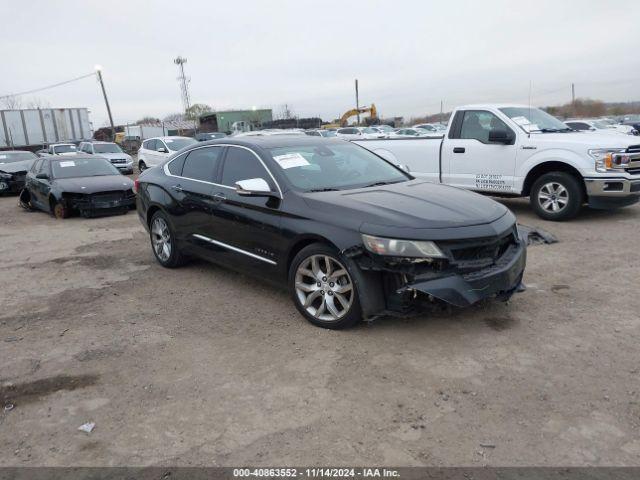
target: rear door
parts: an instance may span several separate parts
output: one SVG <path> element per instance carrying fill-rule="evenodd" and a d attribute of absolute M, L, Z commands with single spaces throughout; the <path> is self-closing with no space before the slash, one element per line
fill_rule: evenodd
<path fill-rule="evenodd" d="M 214 213 L 211 240 L 221 248 L 220 253 L 226 263 L 262 273 L 271 271 L 276 276 L 276 265 L 284 255 L 286 241 L 282 238 L 279 226 L 280 224 L 281 193 L 274 180 L 257 154 L 246 147 L 228 146 L 217 186 L 214 190 L 216 199 L 220 202 Z M 273 192 L 278 192 L 279 198 L 242 196 L 236 193 L 235 186 L 237 181 L 261 177 L 269 184 Z"/>
<path fill-rule="evenodd" d="M 213 182 L 217 176 L 222 158 L 224 147 L 220 146 L 213 146 L 194 149 L 175 158 L 166 167 L 169 173 L 169 188 L 170 194 L 179 206 L 173 216 L 173 220 L 182 236 L 180 240 L 202 247 L 203 243 L 197 239 L 201 236 L 209 237 L 212 233 L 212 220 L 214 212 L 220 202 L 214 197 L 216 187 Z"/>
<path fill-rule="evenodd" d="M 444 139 L 442 147 L 442 173 L 443 183 L 479 191 L 509 193 L 514 191 L 514 178 L 517 150 L 517 137 L 515 132 L 502 120 L 492 112 L 484 110 L 467 110 L 457 112 L 452 122 L 449 137 Z M 514 139 L 511 144 L 494 143 L 489 141 L 489 133 L 493 130 L 504 130 Z"/>

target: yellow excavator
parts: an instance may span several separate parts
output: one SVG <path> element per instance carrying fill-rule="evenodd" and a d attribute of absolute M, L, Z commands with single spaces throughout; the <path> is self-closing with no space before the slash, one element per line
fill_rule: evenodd
<path fill-rule="evenodd" d="M 348 119 L 359 114 L 369 113 L 371 119 L 377 119 L 377 110 L 374 103 L 369 107 L 363 107 L 351 109 L 344 113 L 340 119 L 339 123 L 328 124 L 323 126 L 324 129 L 331 128 L 335 128 L 344 127 L 348 125 Z"/>

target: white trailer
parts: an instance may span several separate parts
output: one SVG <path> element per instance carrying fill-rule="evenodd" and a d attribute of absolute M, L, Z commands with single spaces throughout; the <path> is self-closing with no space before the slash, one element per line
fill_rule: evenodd
<path fill-rule="evenodd" d="M 76 142 L 91 139 L 93 132 L 87 108 L 50 108 L 42 109 L 0 110 L 0 149 L 4 148 L 35 147 L 61 142 Z"/>
<path fill-rule="evenodd" d="M 144 140 L 150 138 L 165 136 L 166 134 L 166 130 L 163 125 L 129 125 L 125 127 L 125 136 L 137 137 L 141 140 Z"/>

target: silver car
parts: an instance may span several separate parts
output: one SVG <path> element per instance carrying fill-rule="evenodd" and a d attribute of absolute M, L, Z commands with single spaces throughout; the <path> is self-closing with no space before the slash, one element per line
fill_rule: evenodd
<path fill-rule="evenodd" d="M 122 150 L 118 144 L 110 142 L 80 142 L 79 149 L 80 152 L 99 156 L 108 160 L 123 174 L 129 174 L 133 173 L 133 160 L 131 156 L 122 151 Z"/>

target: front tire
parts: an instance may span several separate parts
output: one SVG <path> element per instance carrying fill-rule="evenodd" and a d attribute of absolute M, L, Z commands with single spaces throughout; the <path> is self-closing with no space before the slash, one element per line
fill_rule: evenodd
<path fill-rule="evenodd" d="M 138 163 L 138 167 L 140 173 L 148 168 L 146 164 L 143 160 L 140 160 Z"/>
<path fill-rule="evenodd" d="M 185 258 L 178 248 L 175 234 L 165 213 L 161 211 L 156 211 L 151 219 L 149 232 L 150 236 L 150 240 L 153 252 L 156 259 L 163 267 L 170 268 L 175 268 L 185 264 Z"/>
<path fill-rule="evenodd" d="M 564 172 L 552 172 L 543 175 L 535 181 L 531 189 L 530 196 L 530 204 L 537 215 L 543 219 L 551 221 L 561 221 L 570 219 L 576 216 L 580 210 L 584 200 L 584 194 L 581 186 L 578 180 L 573 176 Z"/>
<path fill-rule="evenodd" d="M 325 244 L 311 244 L 303 249 L 294 257 L 289 270 L 289 288 L 291 296 L 298 311 L 311 323 L 317 326 L 330 329 L 343 329 L 353 326 L 361 320 L 362 315 L 358 292 L 354 280 L 357 266 L 342 256 L 334 249 Z"/>

